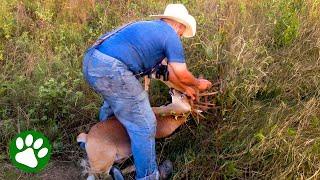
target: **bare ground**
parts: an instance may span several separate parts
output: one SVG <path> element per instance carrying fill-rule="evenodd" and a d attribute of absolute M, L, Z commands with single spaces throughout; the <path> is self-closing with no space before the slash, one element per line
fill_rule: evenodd
<path fill-rule="evenodd" d="M 73 162 L 51 161 L 48 165 L 42 172 L 35 174 L 25 173 L 19 170 L 7 162 L 0 162 L 0 179 L 7 180 L 26 180 L 30 179 L 35 180 L 62 180 L 60 179 L 67 180 L 72 180 L 77 179 L 81 180 L 86 178 L 85 177 L 81 175 L 82 171 L 81 167 L 78 164 L 80 163 L 74 162 Z"/>

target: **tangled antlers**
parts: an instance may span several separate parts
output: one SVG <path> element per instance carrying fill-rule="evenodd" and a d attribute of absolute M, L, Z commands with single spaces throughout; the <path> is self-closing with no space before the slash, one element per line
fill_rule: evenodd
<path fill-rule="evenodd" d="M 199 123 L 199 118 L 206 118 L 200 113 L 206 112 L 206 113 L 211 110 L 216 110 L 220 108 L 219 106 L 216 106 L 216 104 L 212 102 L 214 99 L 218 94 L 223 92 L 221 86 L 221 80 L 220 78 L 217 82 L 212 85 L 212 88 L 211 88 L 205 92 L 197 93 L 196 99 L 195 101 L 191 101 L 190 104 L 192 108 L 191 115 L 196 118 Z"/>

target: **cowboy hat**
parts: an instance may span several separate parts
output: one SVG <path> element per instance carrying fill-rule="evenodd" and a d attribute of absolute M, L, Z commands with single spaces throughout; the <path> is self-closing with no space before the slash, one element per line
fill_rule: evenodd
<path fill-rule="evenodd" d="M 164 18 L 166 18 L 171 19 L 180 23 L 186 26 L 186 28 L 182 36 L 185 37 L 192 37 L 195 35 L 196 31 L 196 21 L 194 17 L 190 15 L 189 14 L 186 8 L 183 4 L 168 4 L 164 12 L 164 14 L 160 15 L 151 15 L 151 17 Z"/>

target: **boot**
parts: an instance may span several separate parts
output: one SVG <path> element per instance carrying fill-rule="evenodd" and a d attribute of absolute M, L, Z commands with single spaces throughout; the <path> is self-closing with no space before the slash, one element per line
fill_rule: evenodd
<path fill-rule="evenodd" d="M 158 168 L 160 175 L 160 180 L 166 180 L 170 178 L 172 174 L 173 170 L 173 165 L 171 161 L 170 160 L 166 160 L 160 164 Z"/>
<path fill-rule="evenodd" d="M 124 178 L 120 170 L 117 168 L 113 166 L 110 170 L 109 174 L 110 174 L 113 179 L 114 180 L 124 180 Z"/>

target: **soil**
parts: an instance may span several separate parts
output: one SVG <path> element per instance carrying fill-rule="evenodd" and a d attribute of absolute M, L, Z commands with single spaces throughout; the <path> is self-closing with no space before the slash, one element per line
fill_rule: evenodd
<path fill-rule="evenodd" d="M 82 175 L 82 170 L 80 166 L 78 164 L 80 163 L 74 162 L 68 162 L 54 161 L 49 163 L 47 167 L 41 172 L 36 174 L 25 173 L 19 170 L 13 166 L 8 162 L 0 162 L 0 179 L 7 180 L 39 180 L 73 180 L 75 179 L 80 180 L 84 180 L 85 178 L 86 177 Z"/>

